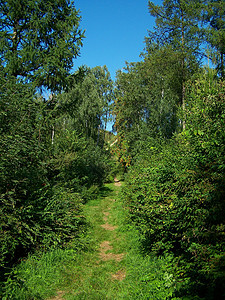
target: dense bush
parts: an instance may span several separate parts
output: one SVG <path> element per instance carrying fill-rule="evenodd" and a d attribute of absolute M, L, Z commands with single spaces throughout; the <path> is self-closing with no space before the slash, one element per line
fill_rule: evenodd
<path fill-rule="evenodd" d="M 224 237 L 225 221 L 223 213 L 225 208 L 224 174 L 225 162 L 225 142 L 224 125 L 225 117 L 224 113 L 225 109 L 224 95 L 225 89 L 224 83 L 214 83 L 208 78 L 201 78 L 189 86 L 185 115 L 186 119 L 186 127 L 182 134 L 178 134 L 173 140 L 162 147 L 154 148 L 150 151 L 148 159 L 140 159 L 128 174 L 124 194 L 125 204 L 130 212 L 130 218 L 138 227 L 141 233 L 145 237 L 144 242 L 146 248 L 160 255 L 169 252 L 175 256 L 176 264 L 180 267 L 181 295 L 191 295 L 190 299 L 196 295 L 205 299 L 222 299 L 225 294 L 225 287 L 224 283 L 225 275 L 224 270 L 225 255 L 224 251 L 225 241 Z"/>
<path fill-rule="evenodd" d="M 0 121 L 1 126 L 0 155 L 0 195 L 1 199 L 0 212 L 0 266 L 4 272 L 6 267 L 10 267 L 20 258 L 37 249 L 47 249 L 58 246 L 63 247 L 73 239 L 79 237 L 85 228 L 85 221 L 82 215 L 82 206 L 85 201 L 95 196 L 98 186 L 102 184 L 109 170 L 108 154 L 91 139 L 87 139 L 76 133 L 73 127 L 62 128 L 60 121 L 60 111 L 57 107 L 56 97 L 46 102 L 43 98 L 37 97 L 30 85 L 22 84 L 13 78 L 6 80 L 2 75 L 1 79 L 0 104 L 1 108 Z"/>
<path fill-rule="evenodd" d="M 14 258 L 19 246 L 24 245 L 27 249 L 33 243 L 36 229 L 35 220 L 31 220 L 33 205 L 33 193 L 42 188 L 42 185 L 45 180 L 45 171 L 41 163 L 43 159 L 43 148 L 36 142 L 36 134 L 39 126 L 34 127 L 35 121 L 35 104 L 32 97 L 33 93 L 29 88 L 17 83 L 15 79 L 7 80 L 1 76 L 1 87 L 0 102 L 2 110 L 0 121 L 1 125 L 1 132 L 0 151 L 1 155 L 0 168 L 0 193 L 1 197 L 0 216 L 0 220 L 1 232 L 0 237 L 1 243 L 1 266 L 10 261 Z M 30 211 L 30 216 L 26 218 Z M 25 222 L 27 218 L 28 224 Z"/>
<path fill-rule="evenodd" d="M 56 139 L 54 146 L 54 155 L 50 158 L 48 166 L 49 171 L 49 175 L 54 182 L 59 182 L 65 186 L 77 192 L 81 192 L 82 195 L 86 194 L 86 191 L 92 187 L 102 185 L 109 171 L 110 165 L 110 159 L 109 154 L 103 149 L 97 146 L 95 142 L 91 139 L 87 141 L 84 137 L 80 136 L 76 131 L 67 131 L 60 132 L 60 136 Z"/>
<path fill-rule="evenodd" d="M 85 225 L 84 219 L 81 214 L 82 204 L 82 200 L 79 195 L 72 192 L 65 189 L 53 189 L 51 192 L 42 190 L 31 198 L 27 198 L 26 201 L 19 201 L 23 203 L 16 203 L 16 199 L 11 199 L 15 204 L 14 205 L 9 201 L 2 206 L 1 211 L 1 265 L 3 266 L 7 265 L 22 256 L 23 257 L 28 254 L 29 251 L 40 248 L 47 249 L 53 246 L 64 246 L 72 239 L 78 236 L 82 231 Z"/>

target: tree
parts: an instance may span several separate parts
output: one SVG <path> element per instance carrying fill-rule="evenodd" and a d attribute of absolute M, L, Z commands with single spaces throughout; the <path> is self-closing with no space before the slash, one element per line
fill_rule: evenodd
<path fill-rule="evenodd" d="M 109 105 L 113 98 L 113 83 L 106 65 L 102 67 L 98 66 L 94 68 L 83 67 L 74 74 L 72 75 L 74 82 L 70 82 L 71 88 L 60 96 L 60 105 L 65 114 L 65 120 L 69 120 L 73 123 L 74 129 L 81 133 L 87 138 L 93 138 L 98 144 L 99 136 L 99 130 L 104 128 L 104 122 L 106 123 L 109 116 Z"/>
<path fill-rule="evenodd" d="M 63 0 L 9 0 L 0 2 L 0 63 L 4 70 L 5 76 L 15 76 L 34 83 L 35 87 L 44 87 L 54 91 L 58 91 L 65 87 L 73 61 L 79 54 L 80 48 L 82 45 L 83 33 L 79 28 L 80 17 L 78 12 L 75 8 L 73 1 Z"/>
<path fill-rule="evenodd" d="M 149 31 L 149 36 L 146 40 L 147 52 L 155 44 L 161 46 L 171 46 L 173 50 L 177 53 L 177 57 L 178 67 L 180 71 L 179 74 L 179 80 L 182 87 L 179 99 L 180 105 L 184 111 L 185 103 L 185 83 L 190 76 L 197 68 L 202 57 L 200 49 L 201 41 L 199 34 L 200 34 L 200 30 L 198 24 L 199 23 L 198 19 L 200 8 L 200 1 L 196 0 L 192 1 L 177 0 L 179 1 L 171 0 L 164 0 L 162 6 L 156 5 L 153 2 L 149 1 L 149 11 L 152 16 L 156 17 L 156 26 L 153 32 Z M 185 122 L 183 119 L 183 129 L 185 126 Z"/>
<path fill-rule="evenodd" d="M 143 73 L 148 90 L 148 99 L 147 108 L 148 114 L 147 123 L 153 137 L 156 137 L 164 139 L 168 139 L 172 137 L 173 133 L 179 129 L 180 127 L 177 114 L 180 95 L 182 94 L 183 84 L 180 78 L 182 75 L 180 67 L 179 54 L 175 51 L 171 45 L 162 46 L 154 45 L 153 43 L 144 57 L 144 73 Z"/>
<path fill-rule="evenodd" d="M 114 113 L 116 117 L 116 121 L 115 125 L 117 130 L 117 135 L 118 141 L 116 146 L 120 159 L 123 160 L 123 164 L 129 164 L 130 160 L 139 152 L 139 148 L 145 146 L 147 139 L 153 140 L 166 139 L 170 139 L 179 126 L 177 118 L 177 105 L 182 87 L 179 80 L 179 65 L 177 61 L 178 54 L 169 46 L 165 47 L 160 47 L 156 46 L 144 56 L 144 60 L 140 62 L 127 64 L 124 72 L 117 72 L 116 91 L 116 100 L 114 106 Z"/>
<path fill-rule="evenodd" d="M 109 120 L 111 116 L 111 105 L 114 99 L 114 84 L 112 80 L 109 72 L 106 66 L 100 67 L 101 66 L 96 66 L 96 67 L 92 69 L 93 74 L 95 78 L 95 85 L 97 86 L 99 97 L 102 98 L 102 112 L 101 119 L 104 125 L 104 129 L 106 132 L 107 123 Z"/>
<path fill-rule="evenodd" d="M 74 130 L 70 124 L 62 122 L 64 115 L 57 101 L 59 96 L 55 96 L 47 102 L 34 93 L 34 86 L 20 82 L 13 76 L 5 76 L 0 68 L 0 132 L 1 136 L 0 143 L 0 274 L 9 273 L 10 266 L 23 256 L 36 249 L 63 246 L 71 239 L 77 237 L 80 228 L 84 228 L 80 211 L 83 200 L 87 200 L 96 192 L 97 186 L 101 184 L 105 178 L 109 169 L 109 158 L 104 150 L 96 146 L 96 142 L 91 139 L 87 140 Z M 56 129 L 54 143 L 51 143 L 52 128 Z M 86 86 L 91 88 L 93 81 L 88 82 Z M 102 112 L 98 108 L 98 113 Z"/>
<path fill-rule="evenodd" d="M 129 170 L 123 190 L 122 198 L 130 216 L 129 220 L 136 225 L 142 237 L 143 247 L 153 255 L 153 253 L 171 255 L 176 259 L 167 270 L 174 274 L 177 290 L 173 297 L 179 299 L 223 299 L 225 294 L 224 274 L 225 260 L 225 241 L 224 237 L 225 225 L 224 211 L 225 207 L 224 197 L 225 177 L 225 135 L 224 131 L 225 113 L 225 82 L 215 80 L 215 72 L 209 69 L 209 72 L 200 72 L 190 81 L 186 85 L 186 129 L 181 133 L 175 134 L 171 140 L 165 144 L 161 143 L 161 147 L 149 147 L 147 154 L 143 155 L 143 148 L 138 150 L 142 153 Z"/>
<path fill-rule="evenodd" d="M 116 88 L 115 95 L 115 99 L 113 111 L 115 118 L 115 127 L 117 132 L 117 136 L 116 151 L 120 161 L 123 166 L 127 166 L 131 163 L 132 150 L 134 150 L 134 143 L 140 138 L 140 134 L 142 123 L 142 121 L 145 117 L 146 88 L 141 72 L 141 68 L 143 67 L 143 62 L 138 63 L 134 63 L 126 64 L 125 72 L 119 71 L 117 73 Z"/>
<path fill-rule="evenodd" d="M 225 52 L 225 10 L 224 1 L 218 0 L 206 0 L 204 4 L 205 4 L 203 9 L 204 13 L 203 16 L 204 16 L 203 20 L 204 20 L 207 26 L 205 30 L 206 34 L 206 39 L 211 46 L 214 51 L 213 52 L 212 59 L 214 55 L 215 57 L 214 61 L 216 61 L 217 69 L 221 77 L 224 78 L 225 72 L 224 60 Z"/>

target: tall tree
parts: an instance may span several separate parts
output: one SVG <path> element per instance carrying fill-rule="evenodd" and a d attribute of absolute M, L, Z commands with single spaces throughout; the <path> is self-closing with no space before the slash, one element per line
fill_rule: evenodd
<path fill-rule="evenodd" d="M 125 72 L 118 71 L 116 85 L 116 100 L 114 106 L 114 112 L 116 121 L 115 126 L 117 130 L 117 137 L 118 141 L 116 145 L 118 154 L 122 162 L 126 165 L 130 162 L 132 157 L 136 155 L 139 151 L 140 144 L 146 143 L 146 139 L 170 139 L 177 128 L 177 103 L 179 98 L 179 94 L 182 87 L 179 81 L 179 66 L 177 62 L 177 54 L 169 47 L 156 47 L 144 57 L 144 61 L 136 63 L 131 63 L 126 65 Z"/>
<path fill-rule="evenodd" d="M 224 1 L 218 0 L 205 0 L 204 3 L 203 16 L 207 26 L 205 29 L 206 33 L 206 38 L 208 42 L 211 46 L 213 51 L 212 52 L 212 59 L 216 62 L 218 72 L 223 79 L 225 75 L 225 65 L 224 61 L 225 53 L 225 8 Z M 215 57 L 214 60 L 213 56 Z"/>
<path fill-rule="evenodd" d="M 44 87 L 56 91 L 61 90 L 66 84 L 68 76 L 73 64 L 73 59 L 79 55 L 80 48 L 82 45 L 83 33 L 79 28 L 80 17 L 78 12 L 75 8 L 74 1 L 62 0 L 6 0 L 0 2 L 0 63 L 4 70 L 5 76 L 11 75 L 25 79 L 34 83 L 36 87 Z"/>
<path fill-rule="evenodd" d="M 185 82 L 196 69 L 201 58 L 201 53 L 200 48 L 201 40 L 199 36 L 200 31 L 198 25 L 198 19 L 200 8 L 201 8 L 199 0 L 190 1 L 178 0 L 164 0 L 162 6 L 156 5 L 150 1 L 148 2 L 150 14 L 156 18 L 156 26 L 153 32 L 149 31 L 149 36 L 146 40 L 147 50 L 151 48 L 154 43 L 160 46 L 170 45 L 177 54 L 177 58 L 179 65 L 180 72 L 179 73 L 179 78 L 182 88 L 180 94 L 180 104 L 184 110 L 185 102 L 184 104 L 185 94 Z M 185 126 L 185 122 L 183 120 L 183 127 Z"/>
<path fill-rule="evenodd" d="M 134 63 L 128 64 L 128 62 L 125 69 L 125 73 L 121 71 L 117 72 L 116 89 L 115 94 L 116 98 L 114 104 L 115 127 L 117 132 L 117 136 L 116 151 L 120 161 L 124 166 L 128 166 L 130 164 L 131 158 L 132 145 L 138 140 L 140 136 L 140 132 L 141 122 L 144 117 L 144 106 L 146 94 L 145 93 L 145 89 L 141 75 L 140 68 L 141 70 L 142 63 Z"/>
<path fill-rule="evenodd" d="M 94 68 L 82 67 L 77 73 L 73 75 L 74 83 L 71 83 L 71 88 L 67 92 L 62 94 L 60 98 L 61 106 L 65 113 L 65 117 L 68 121 L 68 116 L 73 124 L 74 128 L 87 137 L 85 138 L 92 138 L 97 141 L 99 136 L 99 130 L 104 127 L 104 122 L 106 123 L 109 116 L 109 105 L 113 98 L 113 83 L 106 65 L 102 67 L 98 66 Z"/>

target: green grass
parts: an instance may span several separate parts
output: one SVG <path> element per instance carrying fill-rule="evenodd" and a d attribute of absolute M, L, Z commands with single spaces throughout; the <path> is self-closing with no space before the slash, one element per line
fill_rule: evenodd
<path fill-rule="evenodd" d="M 14 269 L 5 286 L 4 290 L 4 295 L 3 299 L 16 299 L 20 300 L 27 299 L 44 299 L 47 297 L 53 296 L 55 294 L 55 290 L 61 285 L 66 283 L 67 278 L 69 278 L 68 267 L 69 265 L 73 265 L 75 263 L 77 254 L 75 250 L 70 249 L 66 250 L 59 249 L 50 251 L 46 253 L 42 253 L 31 256 L 27 259 L 23 261 Z"/>
<path fill-rule="evenodd" d="M 103 212 L 110 212 L 111 216 L 115 213 L 113 207 L 114 202 L 110 199 L 115 199 L 117 195 L 116 192 L 119 189 L 112 184 L 107 184 L 101 192 L 106 197 L 91 201 L 85 206 L 85 214 L 91 225 L 90 234 L 93 238 L 92 245 L 94 251 L 83 253 L 79 257 L 77 266 L 74 266 L 73 271 L 76 275 L 76 279 L 68 288 L 69 292 L 66 297 L 66 299 L 114 299 L 123 293 L 123 283 L 112 279 L 112 274 L 115 274 L 117 271 L 125 269 L 125 261 L 117 262 L 113 260 L 107 261 L 101 261 L 99 254 L 99 246 L 102 241 L 110 241 L 113 248 L 110 252 L 115 253 L 121 253 L 124 247 L 120 247 L 123 238 L 121 233 L 116 230 L 114 231 L 107 231 L 99 225 L 104 224 L 103 218 L 104 216 Z M 112 217 L 108 216 L 108 222 L 113 225 L 117 225 L 111 220 Z"/>
<path fill-rule="evenodd" d="M 172 263 L 170 258 L 165 258 L 157 259 L 150 256 L 142 256 L 140 253 L 140 238 L 137 231 L 132 227 L 126 224 L 126 213 L 119 198 L 118 193 L 120 189 L 112 184 L 107 184 L 101 189 L 99 198 L 88 202 L 85 206 L 84 213 L 90 225 L 89 230 L 85 239 L 87 245 L 86 250 L 76 251 L 72 249 L 62 250 L 55 250 L 30 257 L 16 268 L 5 286 L 5 299 L 25 300 L 34 299 L 53 299 L 57 292 L 61 292 L 61 299 L 152 299 L 170 299 L 175 286 L 175 280 L 172 274 L 167 273 L 168 265 Z M 124 253 L 124 257 L 122 261 L 109 260 L 107 261 L 101 260 L 99 254 L 99 245 L 104 241 L 109 241 L 112 249 L 107 251 L 115 254 Z M 106 223 L 103 220 L 105 212 L 109 212 L 107 223 L 119 227 L 113 231 L 106 230 L 99 225 Z M 113 279 L 112 275 L 120 271 L 127 276 L 121 281 Z"/>

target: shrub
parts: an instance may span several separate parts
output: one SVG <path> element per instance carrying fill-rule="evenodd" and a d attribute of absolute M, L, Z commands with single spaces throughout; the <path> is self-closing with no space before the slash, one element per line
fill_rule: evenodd
<path fill-rule="evenodd" d="M 196 295 L 210 299 L 222 299 L 225 294 L 225 278 L 224 267 L 225 255 L 224 251 L 225 243 L 224 236 L 225 222 L 223 214 L 225 207 L 224 175 L 225 159 L 225 137 L 223 128 L 225 117 L 224 97 L 225 87 L 224 83 L 213 84 L 209 87 L 210 83 L 203 79 L 190 85 L 189 96 L 187 101 L 186 118 L 186 129 L 163 148 L 155 151 L 149 151 L 149 158 L 138 160 L 128 174 L 123 194 L 125 204 L 129 210 L 130 218 L 136 225 L 143 236 L 145 248 L 158 255 L 172 252 L 176 256 L 177 265 L 181 266 L 180 280 L 190 279 L 188 285 L 184 284 L 180 295 Z"/>

